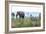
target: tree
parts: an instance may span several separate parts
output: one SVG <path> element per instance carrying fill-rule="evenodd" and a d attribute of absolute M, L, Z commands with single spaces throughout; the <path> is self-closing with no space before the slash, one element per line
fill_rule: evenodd
<path fill-rule="evenodd" d="M 11 13 L 12 19 L 14 19 L 15 14 L 13 13 Z"/>
<path fill-rule="evenodd" d="M 14 18 L 15 14 L 14 13 L 11 14 Z"/>
<path fill-rule="evenodd" d="M 30 15 L 31 20 L 32 19 L 32 15 Z"/>

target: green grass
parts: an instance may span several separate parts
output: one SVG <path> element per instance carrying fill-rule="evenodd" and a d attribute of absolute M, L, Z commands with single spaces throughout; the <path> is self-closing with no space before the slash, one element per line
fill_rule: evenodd
<path fill-rule="evenodd" d="M 40 20 L 34 21 L 33 22 L 30 18 L 23 18 L 25 19 L 20 18 L 18 19 L 17 17 L 16 19 L 12 19 L 13 23 L 14 21 L 14 26 L 15 28 L 24 27 L 31 27 L 35 26 L 31 23 L 34 22 L 35 25 L 35 22 L 37 27 L 37 25 L 40 26 Z"/>

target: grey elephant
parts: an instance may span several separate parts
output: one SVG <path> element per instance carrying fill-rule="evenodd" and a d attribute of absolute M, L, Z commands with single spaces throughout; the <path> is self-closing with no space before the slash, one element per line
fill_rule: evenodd
<path fill-rule="evenodd" d="M 24 18 L 25 15 L 24 12 L 20 11 L 17 11 L 16 18 L 19 14 L 19 18 Z"/>

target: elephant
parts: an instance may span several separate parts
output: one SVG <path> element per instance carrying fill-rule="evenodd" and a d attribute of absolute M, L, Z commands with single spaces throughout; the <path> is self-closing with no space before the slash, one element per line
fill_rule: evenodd
<path fill-rule="evenodd" d="M 24 18 L 25 15 L 24 12 L 20 11 L 17 11 L 16 18 L 19 14 L 19 18 Z"/>

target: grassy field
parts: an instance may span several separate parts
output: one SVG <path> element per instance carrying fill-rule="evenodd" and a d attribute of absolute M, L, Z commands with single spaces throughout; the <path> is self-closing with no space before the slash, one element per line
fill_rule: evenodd
<path fill-rule="evenodd" d="M 25 27 L 33 27 L 40 26 L 40 20 L 39 20 L 35 21 L 37 20 L 33 21 L 32 22 L 31 18 L 23 18 L 25 19 L 19 18 L 15 18 L 17 19 L 12 19 L 12 27 L 14 28 Z"/>

